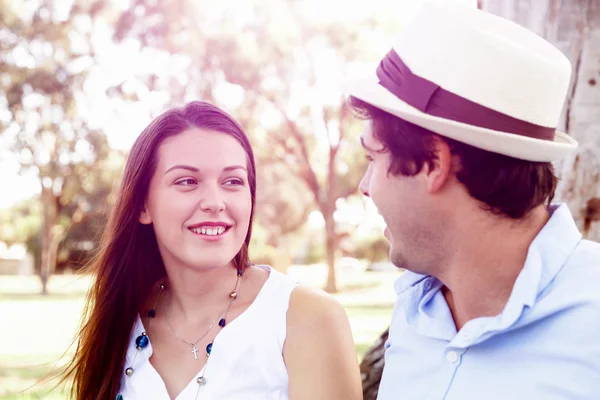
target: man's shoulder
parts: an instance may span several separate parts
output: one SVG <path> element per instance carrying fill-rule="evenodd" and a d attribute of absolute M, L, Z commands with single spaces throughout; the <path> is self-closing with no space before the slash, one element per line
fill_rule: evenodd
<path fill-rule="evenodd" d="M 596 268 L 600 268 L 600 243 L 588 240 L 581 240 L 567 261 L 567 265 L 575 265 L 580 267 L 584 267 L 595 266 Z"/>
<path fill-rule="evenodd" d="M 587 319 L 595 315 L 594 321 L 589 321 L 600 329 L 600 244 L 592 241 L 582 240 L 573 251 L 551 283 L 541 295 L 540 302 L 552 307 L 555 313 L 563 313 L 574 317 L 579 316 Z"/>
<path fill-rule="evenodd" d="M 587 240 L 581 240 L 567 259 L 556 279 L 555 285 L 561 285 L 571 286 L 577 291 L 583 290 L 587 293 L 589 288 L 589 292 L 600 299 L 600 290 L 598 290 L 598 285 L 600 281 L 600 243 Z"/>

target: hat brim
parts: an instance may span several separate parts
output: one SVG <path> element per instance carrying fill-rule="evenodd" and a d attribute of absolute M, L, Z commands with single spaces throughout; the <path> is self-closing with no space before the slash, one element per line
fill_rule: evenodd
<path fill-rule="evenodd" d="M 398 117 L 441 135 L 473 146 L 481 149 L 521 159 L 537 162 L 551 162 L 562 158 L 577 148 L 578 142 L 565 133 L 557 131 L 553 141 L 537 139 L 512 133 L 502 132 L 471 125 L 426 114 L 399 99 L 379 84 L 376 74 L 362 79 L 350 81 L 346 85 L 346 93 Z"/>

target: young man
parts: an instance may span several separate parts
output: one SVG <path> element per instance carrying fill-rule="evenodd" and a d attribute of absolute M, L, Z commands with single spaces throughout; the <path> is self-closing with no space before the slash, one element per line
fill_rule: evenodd
<path fill-rule="evenodd" d="M 600 244 L 583 240 L 566 205 L 550 205 L 557 182 L 551 163 L 578 146 L 574 140 L 556 129 L 570 81 L 571 67 L 566 57 L 546 41 L 512 22 L 472 8 L 426 3 L 370 78 L 353 83 L 349 89 L 351 105 L 367 120 L 361 140 L 370 164 L 360 184 L 361 191 L 372 199 L 386 222 L 392 263 L 407 270 L 394 285 L 398 296 L 391 324 L 378 400 L 413 399 L 581 399 L 600 399 Z"/>

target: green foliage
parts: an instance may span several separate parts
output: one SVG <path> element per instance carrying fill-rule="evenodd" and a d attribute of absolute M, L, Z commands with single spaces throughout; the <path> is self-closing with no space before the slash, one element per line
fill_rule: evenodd
<path fill-rule="evenodd" d="M 378 236 L 375 236 L 364 239 L 357 243 L 354 253 L 355 257 L 368 260 L 371 262 L 384 261 L 389 258 L 389 246 L 388 242 L 384 237 Z"/>
<path fill-rule="evenodd" d="M 24 243 L 28 241 L 34 236 L 38 234 L 41 226 L 41 205 L 37 199 L 32 199 L 18 203 L 7 209 L 0 209 L 0 240 L 10 245 L 17 243 Z"/>
<path fill-rule="evenodd" d="M 314 264 L 323 262 L 325 258 L 325 248 L 324 244 L 322 240 L 318 240 L 318 238 L 314 238 L 314 239 L 307 242 L 306 252 L 302 261 L 303 263 L 308 264 Z"/>

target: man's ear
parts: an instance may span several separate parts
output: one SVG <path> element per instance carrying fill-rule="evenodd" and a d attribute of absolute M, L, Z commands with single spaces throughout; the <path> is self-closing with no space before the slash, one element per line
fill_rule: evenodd
<path fill-rule="evenodd" d="M 152 223 L 152 219 L 145 206 L 144 207 L 144 208 L 140 214 L 139 218 L 139 222 L 143 224 L 150 224 Z"/>
<path fill-rule="evenodd" d="M 433 140 L 434 151 L 436 158 L 432 161 L 432 165 L 429 166 L 427 174 L 427 186 L 430 193 L 438 192 L 449 180 L 452 169 L 453 158 L 448 143 L 444 140 L 435 136 Z"/>

